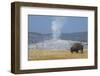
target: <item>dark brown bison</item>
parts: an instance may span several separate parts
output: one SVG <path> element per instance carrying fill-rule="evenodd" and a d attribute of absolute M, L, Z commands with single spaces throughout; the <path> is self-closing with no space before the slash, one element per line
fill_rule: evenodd
<path fill-rule="evenodd" d="M 78 53 L 79 53 L 79 50 L 82 54 L 83 52 L 83 45 L 80 43 L 74 43 L 70 49 L 71 53 L 75 52 Z"/>

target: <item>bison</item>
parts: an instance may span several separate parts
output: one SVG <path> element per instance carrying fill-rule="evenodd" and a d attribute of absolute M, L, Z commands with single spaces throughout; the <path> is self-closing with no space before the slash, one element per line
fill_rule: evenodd
<path fill-rule="evenodd" d="M 82 54 L 83 52 L 83 45 L 80 43 L 74 43 L 70 49 L 71 53 L 75 52 L 78 53 L 79 53 L 79 50 Z"/>

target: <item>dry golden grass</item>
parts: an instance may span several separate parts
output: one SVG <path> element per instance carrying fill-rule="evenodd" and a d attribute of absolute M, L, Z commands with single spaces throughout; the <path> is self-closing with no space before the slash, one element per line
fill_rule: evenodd
<path fill-rule="evenodd" d="M 29 49 L 28 56 L 28 60 L 47 60 L 60 59 L 81 59 L 89 57 L 88 56 L 87 49 L 86 51 L 85 49 L 83 54 L 74 52 L 73 55 L 70 51 L 60 50 L 37 50 Z"/>

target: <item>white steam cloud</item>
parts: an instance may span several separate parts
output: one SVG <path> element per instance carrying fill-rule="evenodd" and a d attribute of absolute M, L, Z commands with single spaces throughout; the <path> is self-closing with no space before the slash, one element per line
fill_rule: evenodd
<path fill-rule="evenodd" d="M 55 40 L 59 39 L 61 34 L 61 30 L 64 24 L 65 18 L 66 17 L 55 17 L 54 19 L 53 17 L 52 25 L 51 29 L 52 27 L 52 36 L 54 40 Z"/>

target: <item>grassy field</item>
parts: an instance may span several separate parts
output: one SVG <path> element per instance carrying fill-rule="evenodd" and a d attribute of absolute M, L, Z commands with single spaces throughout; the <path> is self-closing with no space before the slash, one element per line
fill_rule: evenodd
<path fill-rule="evenodd" d="M 83 54 L 74 52 L 73 55 L 70 51 L 58 50 L 37 50 L 29 49 L 28 56 L 28 60 L 47 60 L 60 59 L 79 59 L 88 58 L 88 56 L 87 49 L 86 51 L 85 49 Z"/>

